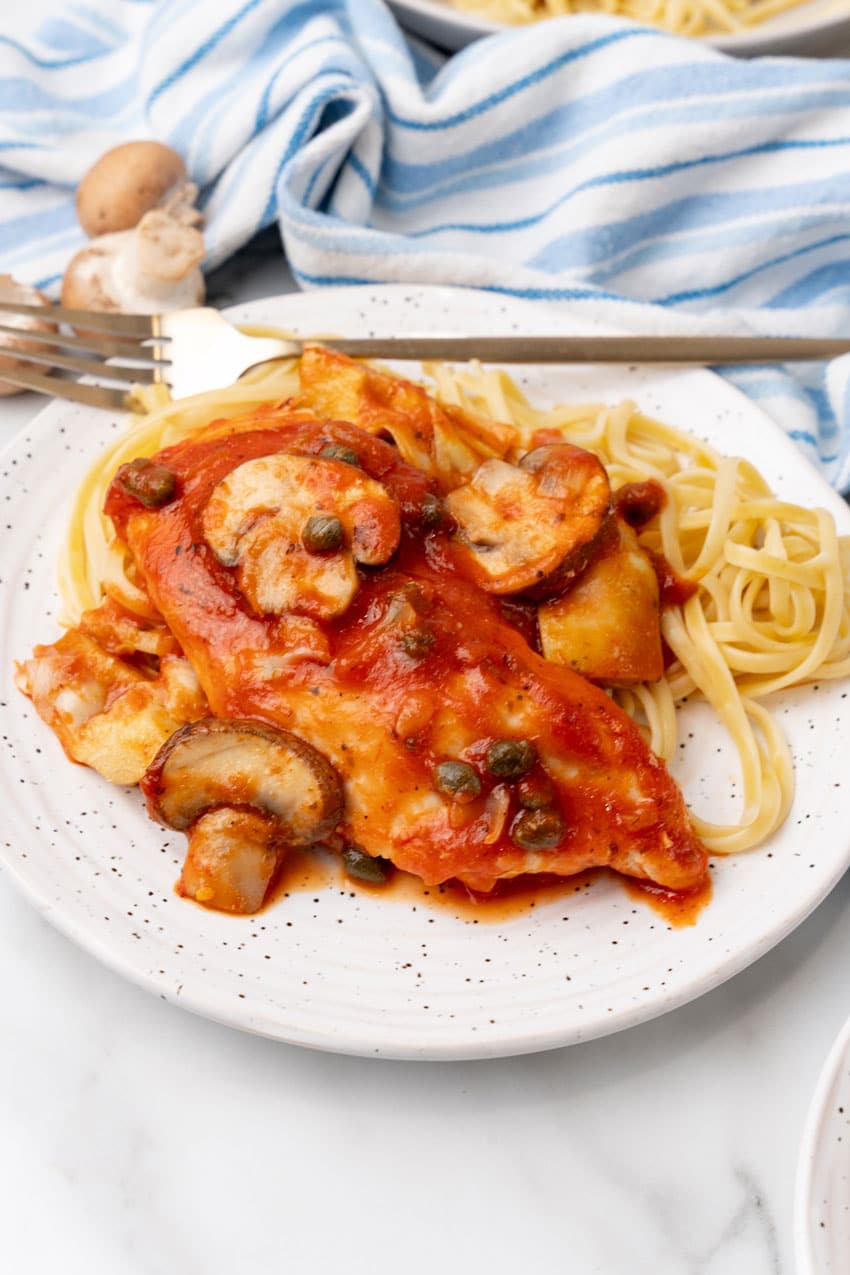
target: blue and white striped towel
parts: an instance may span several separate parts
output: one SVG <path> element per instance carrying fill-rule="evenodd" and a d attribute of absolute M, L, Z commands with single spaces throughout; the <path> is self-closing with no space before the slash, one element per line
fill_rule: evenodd
<path fill-rule="evenodd" d="M 181 150 L 204 194 L 210 267 L 222 262 L 261 227 L 278 220 L 290 266 L 302 287 L 390 281 L 469 284 L 570 305 L 571 310 L 635 329 L 850 335 L 850 61 L 733 61 L 698 44 L 600 16 L 555 20 L 481 42 L 448 61 L 406 41 L 379 0 L 37 0 L 40 22 L 4 15 L 0 46 L 0 269 L 52 290 L 80 241 L 72 190 L 90 164 L 109 146 L 137 136 L 155 136 Z M 842 491 L 850 488 L 850 359 L 828 368 L 747 368 L 729 377 L 777 419 Z"/>

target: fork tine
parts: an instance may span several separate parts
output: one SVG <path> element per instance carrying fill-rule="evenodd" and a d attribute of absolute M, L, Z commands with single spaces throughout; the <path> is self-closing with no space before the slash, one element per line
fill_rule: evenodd
<path fill-rule="evenodd" d="M 20 355 L 29 363 L 35 363 L 51 368 L 58 368 L 105 380 L 132 384 L 137 383 L 149 384 L 165 382 L 166 378 L 163 373 L 164 364 L 158 362 L 155 366 L 109 363 L 95 359 L 80 359 L 68 357 L 45 350 L 36 351 L 28 349 Z M 0 341 L 0 380 L 8 378 L 3 371 L 4 360 L 2 341 Z"/>
<path fill-rule="evenodd" d="M 56 305 L 50 307 L 0 301 L 0 311 L 69 324 L 128 338 L 144 339 L 160 335 L 159 315 L 132 315 L 71 309 Z"/>
<path fill-rule="evenodd" d="M 132 410 L 132 403 L 127 391 L 83 384 L 71 379 L 63 379 L 47 376 L 32 372 L 27 369 L 15 369 L 9 372 L 0 370 L 0 379 L 30 390 L 74 401 L 95 407 L 123 411 Z"/>
<path fill-rule="evenodd" d="M 46 332 L 9 326 L 0 323 L 0 334 L 8 334 L 18 339 L 25 338 L 28 343 L 36 343 L 47 346 L 57 346 L 109 356 L 118 354 L 138 359 L 150 364 L 168 362 L 157 357 L 159 338 L 155 338 L 155 344 L 150 347 L 140 344 L 138 339 L 124 336 L 71 335 L 58 332 Z M 0 348 L 4 344 L 0 339 Z"/>

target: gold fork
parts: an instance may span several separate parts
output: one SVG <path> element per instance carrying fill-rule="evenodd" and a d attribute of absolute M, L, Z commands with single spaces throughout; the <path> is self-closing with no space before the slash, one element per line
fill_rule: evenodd
<path fill-rule="evenodd" d="M 5 335 L 26 340 L 28 349 L 0 356 L 0 380 L 38 392 L 112 410 L 133 410 L 133 385 L 165 384 L 175 399 L 234 383 L 243 373 L 263 362 L 297 355 L 320 338 L 274 338 L 245 335 L 216 310 L 206 307 L 158 315 L 125 315 L 0 302 L 0 350 Z M 411 337 L 321 338 L 321 343 L 351 357 L 376 357 L 416 361 L 445 360 L 461 362 L 477 359 L 489 363 L 654 363 L 704 366 L 827 359 L 850 352 L 850 341 L 842 339 L 715 336 L 513 336 L 505 337 L 415 336 Z M 6 315 L 31 318 L 57 324 L 55 331 L 24 329 L 2 322 Z M 10 364 L 10 357 L 39 365 L 43 372 Z"/>

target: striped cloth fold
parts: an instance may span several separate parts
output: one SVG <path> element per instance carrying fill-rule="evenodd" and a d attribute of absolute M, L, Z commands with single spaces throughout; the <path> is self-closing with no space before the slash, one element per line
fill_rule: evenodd
<path fill-rule="evenodd" d="M 261 228 L 277 220 L 291 269 L 302 288 L 382 281 L 463 284 L 542 300 L 632 330 L 850 336 L 850 62 L 777 59 L 737 62 L 698 44 L 600 15 L 557 19 L 479 42 L 448 61 L 404 36 L 381 0 L 35 0 L 35 8 L 4 18 L 0 47 L 0 269 L 55 293 L 65 264 L 83 241 L 74 213 L 73 188 L 103 150 L 130 137 L 153 136 L 179 149 L 203 192 L 209 268 L 223 262 Z M 748 367 L 724 373 L 783 426 L 838 489 L 850 489 L 850 358 L 829 365 Z"/>

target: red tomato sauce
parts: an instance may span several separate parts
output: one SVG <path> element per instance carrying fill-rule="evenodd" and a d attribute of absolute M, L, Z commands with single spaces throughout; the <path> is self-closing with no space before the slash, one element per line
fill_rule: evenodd
<path fill-rule="evenodd" d="M 634 530 L 639 531 L 663 510 L 667 502 L 667 496 L 663 486 L 656 480 L 626 483 L 614 493 L 614 504 L 616 511 Z M 653 565 L 658 580 L 661 606 L 681 606 L 698 591 L 697 584 L 679 575 L 661 552 L 646 551 Z"/>
<path fill-rule="evenodd" d="M 327 852 L 293 850 L 288 852 L 264 903 L 263 910 L 277 905 L 291 894 L 308 893 L 331 889 L 348 894 L 367 894 L 398 904 L 440 910 L 468 923 L 486 925 L 501 924 L 526 915 L 538 908 L 558 903 L 565 907 L 578 895 L 585 894 L 602 881 L 613 881 L 636 903 L 650 908 L 675 929 L 693 926 L 712 898 L 712 882 L 709 875 L 700 886 L 689 890 L 671 891 L 647 882 L 617 875 L 604 868 L 590 869 L 566 878 L 550 874 L 524 875 L 500 882 L 488 893 L 476 892 L 454 880 L 429 886 L 413 875 L 390 867 L 384 884 L 370 884 L 349 878 L 337 857 Z"/>

